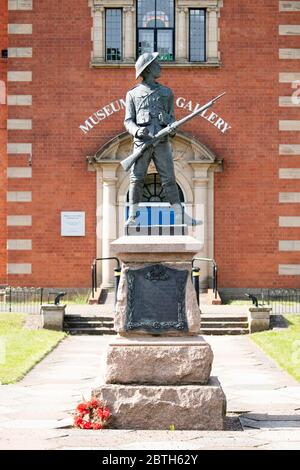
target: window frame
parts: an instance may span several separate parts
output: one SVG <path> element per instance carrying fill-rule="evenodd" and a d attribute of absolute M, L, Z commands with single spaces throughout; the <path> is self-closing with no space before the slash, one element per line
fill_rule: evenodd
<path fill-rule="evenodd" d="M 190 7 L 188 10 L 188 60 L 190 63 L 195 64 L 199 63 L 200 64 L 204 63 L 203 64 L 207 62 L 207 9 L 202 7 L 203 8 L 198 8 Z M 191 60 L 191 11 L 204 11 L 204 60 Z"/>
<path fill-rule="evenodd" d="M 223 7 L 223 0 L 179 0 L 174 0 L 174 28 L 157 28 L 153 31 L 168 30 L 173 30 L 172 36 L 174 57 L 172 61 L 170 60 L 161 61 L 161 65 L 165 68 L 170 68 L 193 67 L 198 68 L 215 67 L 219 68 L 221 64 L 220 35 L 223 33 L 220 30 L 220 22 L 221 11 Z M 138 28 L 137 17 L 138 4 L 136 0 L 87 0 L 91 10 L 92 22 L 91 33 L 92 45 L 90 66 L 93 68 L 124 68 L 133 67 L 136 61 L 138 54 L 138 30 L 142 31 L 145 28 Z M 206 9 L 205 60 L 202 62 L 190 61 L 189 9 L 199 9 Z M 122 40 L 121 44 L 122 52 L 122 56 L 121 60 L 106 60 L 106 27 L 105 9 L 115 9 L 113 8 L 122 9 Z"/>
<path fill-rule="evenodd" d="M 138 22 L 138 10 L 139 12 L 138 4 L 138 0 L 136 0 L 135 4 L 136 6 L 135 10 L 136 26 L 136 58 L 137 60 L 140 54 L 139 51 L 139 31 L 141 30 L 145 31 L 149 30 L 154 32 L 154 50 L 153 52 L 157 51 L 157 31 L 172 31 L 173 60 L 161 60 L 159 61 L 166 64 L 170 63 L 174 63 L 176 60 L 176 0 L 172 0 L 173 2 L 173 27 L 171 28 L 149 27 L 139 27 Z M 157 11 L 157 0 L 155 0 L 155 14 Z M 156 25 L 156 18 L 155 23 Z"/>
<path fill-rule="evenodd" d="M 112 64 L 119 63 L 123 62 L 123 56 L 124 52 L 123 51 L 124 47 L 123 42 L 123 8 L 121 7 L 105 7 L 104 10 L 104 22 L 105 26 L 104 37 L 104 54 L 105 62 L 109 64 L 110 63 Z M 107 59 L 107 14 L 108 10 L 116 10 L 120 11 L 121 15 L 120 22 L 120 40 L 121 58 L 118 60 L 111 60 Z"/>

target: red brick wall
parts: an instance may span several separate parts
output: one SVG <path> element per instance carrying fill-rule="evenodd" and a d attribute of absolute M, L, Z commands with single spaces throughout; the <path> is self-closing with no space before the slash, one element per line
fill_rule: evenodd
<path fill-rule="evenodd" d="M 13 228 L 11 235 L 15 238 L 33 238 L 33 252 L 10 253 L 11 263 L 28 262 L 33 264 L 33 276 L 10 276 L 10 283 L 55 286 L 90 286 L 90 264 L 96 253 L 95 226 L 96 200 L 95 174 L 87 172 L 85 157 L 123 130 L 123 114 L 117 113 L 97 126 L 87 136 L 81 133 L 79 126 L 87 117 L 107 103 L 124 96 L 127 90 L 135 84 L 133 69 L 93 69 L 89 67 L 91 48 L 91 12 L 87 0 L 34 1 L 34 12 L 10 12 L 10 22 L 33 23 L 33 35 L 27 39 L 27 46 L 33 46 L 33 59 L 10 59 L 10 70 L 33 70 L 33 84 L 13 84 L 13 93 L 33 93 L 33 108 L 14 109 L 14 117 L 33 118 L 33 131 L 10 132 L 10 139 L 17 142 L 33 142 L 33 181 L 10 183 L 33 192 L 33 204 L 10 204 L 11 213 L 33 213 L 33 228 Z M 218 69 L 164 69 L 161 81 L 172 88 L 176 96 L 183 96 L 202 103 L 224 90 L 228 94 L 214 107 L 233 127 L 225 136 L 204 120 L 196 120 L 186 125 L 184 130 L 192 134 L 211 149 L 218 157 L 224 159 L 224 173 L 215 175 L 215 257 L 219 265 L 221 287 L 251 287 L 287 285 L 296 287 L 297 279 L 292 277 L 282 278 L 278 276 L 278 263 L 282 262 L 278 250 L 279 231 L 278 226 L 278 133 L 278 0 L 266 0 L 262 2 L 241 2 L 226 0 L 220 18 L 222 66 Z M 60 238 L 60 212 L 64 210 L 86 210 L 86 238 Z M 9 47 L 24 45 L 24 37 L 14 37 Z M 27 165 L 25 156 L 17 159 Z M 185 113 L 177 110 L 178 118 Z M 289 210 L 296 213 L 296 209 L 291 206 Z"/>
<path fill-rule="evenodd" d="M 222 11 L 221 28 L 221 47 L 224 66 L 218 78 L 228 92 L 226 99 L 226 116 L 232 126 L 230 133 L 225 138 L 207 141 L 225 161 L 224 173 L 216 175 L 215 184 L 215 256 L 219 266 L 221 287 L 271 287 L 279 284 L 278 271 L 278 219 L 276 214 L 278 203 L 278 38 L 278 0 L 269 0 L 261 2 L 224 2 L 225 6 Z"/>
<path fill-rule="evenodd" d="M 0 55 L 0 284 L 6 284 L 7 280 L 6 270 L 7 264 L 7 257 L 6 244 L 7 236 L 6 213 L 6 199 L 7 181 L 6 177 L 7 157 L 7 117 L 6 94 L 3 90 L 3 83 L 6 89 L 7 73 L 7 59 L 2 59 Z M 7 49 L 7 0 L 0 0 L 0 54 L 3 49 Z"/>

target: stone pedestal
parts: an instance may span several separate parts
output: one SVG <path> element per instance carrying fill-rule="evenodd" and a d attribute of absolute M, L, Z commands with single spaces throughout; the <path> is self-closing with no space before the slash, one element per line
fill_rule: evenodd
<path fill-rule="evenodd" d="M 249 308 L 248 316 L 250 333 L 254 333 L 256 332 L 268 330 L 270 327 L 270 314 L 273 308 L 269 307 L 252 307 L 254 308 Z"/>
<path fill-rule="evenodd" d="M 153 236 L 149 237 L 141 236 L 120 237 L 111 244 L 111 249 L 122 261 L 122 270 L 117 299 L 115 322 L 115 329 L 119 334 L 136 335 L 148 333 L 175 336 L 198 335 L 201 327 L 201 318 L 194 288 L 191 281 L 191 264 L 193 257 L 202 249 L 202 244 L 192 237 L 188 236 Z M 179 295 L 180 288 L 176 282 L 169 284 L 167 278 L 181 271 L 187 273 L 185 286 L 182 290 L 182 298 L 176 298 L 175 305 L 171 302 Z M 137 284 L 133 278 L 131 288 L 129 274 L 133 277 L 140 270 L 150 267 L 149 282 Z M 163 308 L 167 310 L 170 305 L 174 310 L 174 323 L 178 323 L 172 328 L 165 328 L 163 323 L 170 323 L 171 312 L 165 317 L 165 321 L 160 321 L 163 313 L 156 317 L 156 312 Z M 132 311 L 131 326 L 126 325 L 126 318 L 130 316 L 130 308 Z M 187 323 L 187 328 L 181 328 L 182 316 Z M 139 299 L 140 311 L 133 311 L 137 305 Z M 140 298 L 142 294 L 147 304 Z M 182 305 L 182 315 L 178 311 Z M 152 332 L 150 326 L 151 320 L 153 324 Z M 147 289 L 152 297 L 147 296 Z M 138 317 L 141 322 L 136 322 Z M 144 292 L 140 291 L 144 286 Z"/>
<path fill-rule="evenodd" d="M 223 430 L 226 410 L 226 398 L 218 380 L 210 376 L 213 359 L 213 354 L 210 346 L 199 334 L 201 323 L 199 306 L 197 305 L 196 294 L 191 282 L 191 261 L 203 246 L 195 239 L 188 236 L 123 236 L 110 245 L 115 256 L 121 258 L 122 270 L 117 299 L 115 324 L 115 328 L 119 335 L 108 345 L 106 361 L 105 384 L 93 391 L 93 395 L 105 402 L 110 409 L 112 417 L 110 427 L 118 429 L 169 429 L 172 424 L 177 430 Z"/>
<path fill-rule="evenodd" d="M 222 430 L 224 426 L 224 418 L 226 411 L 226 399 L 219 382 L 216 378 L 211 377 L 207 385 L 154 386 L 138 385 L 122 385 L 106 384 L 94 390 L 94 395 L 108 405 L 111 411 L 112 418 L 110 422 L 110 427 L 116 429 L 140 429 L 169 430 L 172 424 L 176 430 Z"/>
<path fill-rule="evenodd" d="M 63 324 L 66 306 L 67 305 L 60 305 L 48 304 L 46 305 L 42 305 L 41 309 L 42 319 L 42 324 L 44 329 L 54 330 L 59 331 L 63 331 Z"/>
<path fill-rule="evenodd" d="M 130 384 L 134 383 L 158 385 L 207 384 L 209 380 L 213 358 L 213 354 L 210 345 L 200 336 L 184 338 L 178 337 L 152 337 L 148 335 L 139 337 L 118 337 L 109 344 L 107 354 L 107 365 L 105 379 L 106 383 L 114 384 L 118 383 L 123 384 Z"/>

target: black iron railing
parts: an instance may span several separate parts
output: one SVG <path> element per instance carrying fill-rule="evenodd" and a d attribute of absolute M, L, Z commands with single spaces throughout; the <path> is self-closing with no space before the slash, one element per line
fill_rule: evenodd
<path fill-rule="evenodd" d="M 40 308 L 43 302 L 43 294 L 44 290 L 43 288 L 29 287 L 20 287 L 4 286 L 0 286 L 0 312 L 26 313 L 33 314 L 40 314 Z"/>
<path fill-rule="evenodd" d="M 213 291 L 215 298 L 216 299 L 217 299 L 218 291 L 218 267 L 214 259 L 207 258 L 195 257 L 192 262 L 192 278 L 195 289 L 196 290 L 198 306 L 200 301 L 199 299 L 200 297 L 200 268 L 195 266 L 195 262 L 198 261 L 206 261 L 212 263 L 213 269 Z"/>
<path fill-rule="evenodd" d="M 300 313 L 300 289 L 282 288 L 276 288 L 272 289 L 261 289 L 261 305 L 270 305 L 272 308 L 272 313 L 279 314 Z"/>
<path fill-rule="evenodd" d="M 121 271 L 121 266 L 120 261 L 118 258 L 114 257 L 110 257 L 106 258 L 95 258 L 91 267 L 92 273 L 92 296 L 93 298 L 98 287 L 97 270 L 97 263 L 100 261 L 108 261 L 112 260 L 116 261 L 118 267 L 114 269 L 115 283 L 115 302 L 117 298 L 117 293 L 120 279 Z"/>

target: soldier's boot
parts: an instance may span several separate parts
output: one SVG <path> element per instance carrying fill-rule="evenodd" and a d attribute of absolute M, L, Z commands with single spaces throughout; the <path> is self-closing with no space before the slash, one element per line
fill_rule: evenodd
<path fill-rule="evenodd" d="M 125 224 L 126 228 L 128 226 L 136 226 L 137 224 L 137 213 L 142 192 L 143 187 L 143 183 L 137 182 L 135 182 L 130 184 L 129 193 L 129 204 L 130 202 L 129 210 L 129 216 Z"/>
<path fill-rule="evenodd" d="M 176 203 L 171 206 L 172 207 L 174 211 L 175 221 L 175 225 L 180 225 L 182 224 L 192 226 L 197 226 L 202 224 L 202 222 L 189 216 L 185 211 L 183 206 L 180 203 Z"/>
<path fill-rule="evenodd" d="M 138 205 L 129 206 L 131 207 L 129 208 L 133 210 L 132 211 L 130 210 L 129 216 L 126 222 L 125 223 L 125 227 L 132 226 L 136 226 L 137 224 L 138 219 L 137 214 Z"/>

